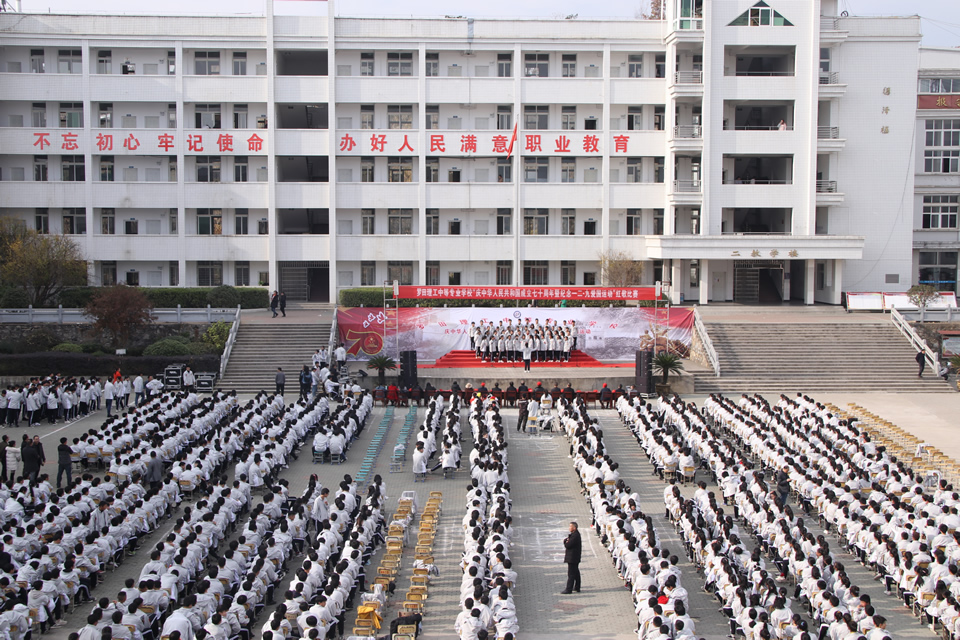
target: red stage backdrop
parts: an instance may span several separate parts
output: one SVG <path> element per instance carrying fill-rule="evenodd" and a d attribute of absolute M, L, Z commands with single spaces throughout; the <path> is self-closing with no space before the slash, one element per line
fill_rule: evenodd
<path fill-rule="evenodd" d="M 399 319 L 394 309 L 368 308 L 340 308 L 337 317 L 339 337 L 353 359 L 366 360 L 381 353 L 396 358 L 399 351 L 415 350 L 421 360 L 435 360 L 454 350 L 470 349 L 468 330 L 472 322 L 479 325 L 481 321 L 507 324 L 509 319 L 515 325 L 519 322 L 539 320 L 541 325 L 554 320 L 562 326 L 564 320 L 575 320 L 578 328 L 578 349 L 599 360 L 616 361 L 633 361 L 636 350 L 653 348 L 656 335 L 657 343 L 684 357 L 689 354 L 694 320 L 693 311 L 689 309 L 614 308 L 399 308 Z"/>
<path fill-rule="evenodd" d="M 617 288 L 613 287 L 475 287 L 457 286 L 453 287 L 427 286 L 398 286 L 399 299 L 468 299 L 499 300 L 562 300 L 587 301 L 655 300 L 656 296 L 654 287 Z"/>

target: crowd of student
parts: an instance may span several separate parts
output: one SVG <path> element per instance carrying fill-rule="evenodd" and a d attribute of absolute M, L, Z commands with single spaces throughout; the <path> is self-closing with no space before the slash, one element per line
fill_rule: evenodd
<path fill-rule="evenodd" d="M 339 405 L 329 420 L 319 426 L 313 440 L 313 450 L 315 458 L 319 456 L 322 460 L 341 461 L 346 461 L 346 452 L 359 433 L 373 407 L 373 397 L 368 393 L 361 390 L 355 393 L 351 393 L 347 401 Z M 322 402 L 327 403 L 327 399 L 323 398 Z"/>
<path fill-rule="evenodd" d="M 855 585 L 823 535 L 816 535 L 787 501 L 792 490 L 806 488 L 800 491 L 802 510 L 824 507 L 833 499 L 809 501 L 815 486 L 820 497 L 832 494 L 830 485 L 855 502 L 865 476 L 894 464 L 873 446 L 856 456 L 849 456 L 850 449 L 870 442 L 868 437 L 805 397 L 794 402 L 784 398 L 772 409 L 759 397 L 734 403 L 721 396 L 710 396 L 702 412 L 676 398 L 661 399 L 656 410 L 638 400 L 619 400 L 618 410 L 657 470 L 670 477 L 696 458 L 715 475 L 727 512 L 702 481 L 691 499 L 685 500 L 675 485 L 668 486 L 663 494 L 667 515 L 674 520 L 692 560 L 704 571 L 706 589 L 714 593 L 730 620 L 731 632 L 750 638 L 807 639 L 829 637 L 833 640 L 887 639 L 886 619 L 872 608 L 870 597 Z M 776 582 L 789 576 L 796 578 L 792 594 Z M 793 599 L 812 616 L 814 628 L 793 607 Z M 737 518 L 749 537 L 741 535 Z M 749 540 L 755 540 L 757 547 L 751 550 Z M 764 555 L 773 561 L 768 569 Z"/>
<path fill-rule="evenodd" d="M 484 397 L 477 395 L 470 399 L 468 419 L 475 445 L 469 456 L 471 480 L 466 497 L 466 512 L 462 522 L 465 535 L 461 567 L 463 571 L 459 599 L 461 610 L 455 621 L 454 628 L 460 640 L 485 640 L 492 637 L 502 640 L 513 640 L 520 631 L 513 594 L 518 574 L 512 569 L 509 551 L 512 535 L 510 487 L 508 476 L 507 444 L 497 399 L 490 395 Z M 459 398 L 453 397 L 448 420 L 460 420 Z"/>
<path fill-rule="evenodd" d="M 542 326 L 538 320 L 513 323 L 512 317 L 496 323 L 492 322 L 471 323 L 468 332 L 471 348 L 481 360 L 496 362 L 519 362 L 524 361 L 527 366 L 531 362 L 556 362 L 569 361 L 571 351 L 576 348 L 577 336 L 577 329 L 575 320 L 564 320 L 562 325 L 557 324 L 557 320 L 547 321 Z"/>
<path fill-rule="evenodd" d="M 561 429 L 570 442 L 570 450 L 582 489 L 593 515 L 593 525 L 601 542 L 608 551 L 619 575 L 633 595 L 638 622 L 637 631 L 639 640 L 674 640 L 695 637 L 695 624 L 689 614 L 688 594 L 682 585 L 677 556 L 661 545 L 651 518 L 639 508 L 640 497 L 619 477 L 618 465 L 607 452 L 597 420 L 591 417 L 582 398 L 578 397 L 572 401 L 562 398 L 557 402 Z"/>

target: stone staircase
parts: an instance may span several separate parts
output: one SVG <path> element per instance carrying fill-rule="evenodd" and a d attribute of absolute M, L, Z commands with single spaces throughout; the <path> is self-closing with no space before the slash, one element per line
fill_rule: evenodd
<path fill-rule="evenodd" d="M 695 388 L 698 395 L 717 392 L 781 394 L 840 392 L 948 392 L 952 389 L 928 367 L 923 379 L 918 379 L 914 350 L 891 323 L 707 323 L 706 327 L 716 349 L 720 363 L 721 377 L 717 378 L 709 371 L 695 373 Z"/>
<path fill-rule="evenodd" d="M 286 374 L 286 394 L 298 393 L 298 375 L 304 364 L 311 365 L 314 351 L 328 345 L 331 323 L 293 324 L 267 324 L 241 323 L 224 376 L 217 386 L 225 390 L 235 390 L 239 393 L 255 393 L 261 390 L 273 391 L 275 387 L 276 368 L 281 366 Z"/>

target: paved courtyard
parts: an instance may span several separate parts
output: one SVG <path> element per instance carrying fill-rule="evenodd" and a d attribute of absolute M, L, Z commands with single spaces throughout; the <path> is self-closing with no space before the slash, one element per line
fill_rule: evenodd
<path fill-rule="evenodd" d="M 515 535 L 511 555 L 519 576 L 515 594 L 522 638 L 545 640 L 561 633 L 571 640 L 623 640 L 635 637 L 636 620 L 629 591 L 619 579 L 608 555 L 591 526 L 589 508 L 580 493 L 564 436 L 547 434 L 535 437 L 515 432 L 517 409 L 503 409 L 508 435 Z M 416 485 L 408 464 L 402 473 L 389 473 L 389 453 L 396 442 L 407 408 L 396 410 L 386 442 L 373 470 L 385 478 L 390 512 L 403 490 L 416 490 L 423 504 L 429 491 L 443 491 L 443 512 L 434 552 L 440 575 L 432 581 L 422 637 L 428 640 L 453 638 L 461 573 L 458 566 L 463 542 L 462 520 L 468 475 L 464 469 L 446 481 L 439 473 Z M 652 516 L 664 546 L 682 557 L 682 583 L 687 587 L 699 638 L 724 638 L 728 632 L 727 620 L 718 612 L 716 601 L 702 590 L 703 580 L 685 557 L 674 529 L 663 519 L 663 482 L 652 474 L 647 459 L 613 410 L 597 410 L 608 449 L 621 466 L 622 478 L 641 495 L 641 508 Z M 842 405 L 854 401 L 890 418 L 918 436 L 933 438 L 946 451 L 960 456 L 960 446 L 952 446 L 947 433 L 956 427 L 956 416 L 960 414 L 960 394 L 935 397 L 859 396 L 821 398 Z M 281 476 L 290 482 L 292 495 L 302 493 L 312 472 L 327 486 L 334 486 L 346 472 L 355 475 L 385 409 L 377 407 L 363 433 L 350 450 L 347 463 L 337 466 L 312 464 L 308 446 Z M 855 582 L 872 595 L 880 613 L 888 617 L 893 638 L 934 638 L 895 598 L 884 596 L 879 583 L 847 554 L 839 554 Z M 570 520 L 577 520 L 583 533 L 583 593 L 567 596 L 561 595 L 565 580 L 562 541 Z M 105 413 L 101 413 L 66 426 L 7 429 L 8 434 L 19 439 L 21 433 L 40 434 L 50 460 L 60 436 L 71 437 L 99 424 Z M 114 597 L 127 577 L 137 576 L 147 558 L 142 552 L 109 573 L 94 595 Z M 411 547 L 403 555 L 401 581 L 386 613 L 387 623 L 395 616 L 409 577 L 413 556 Z M 45 637 L 62 640 L 83 626 L 89 603 L 67 616 L 68 625 L 48 632 Z M 172 525 L 170 520 L 143 543 L 149 549 Z M 48 462 L 43 471 L 54 474 L 56 462 Z M 266 615 L 262 615 L 255 627 L 257 639 Z M 347 635 L 356 614 L 347 614 Z M 468 455 L 473 443 L 465 442 L 464 455 Z M 420 408 L 417 420 L 422 420 L 426 410 Z M 700 405 L 704 398 L 690 397 Z"/>

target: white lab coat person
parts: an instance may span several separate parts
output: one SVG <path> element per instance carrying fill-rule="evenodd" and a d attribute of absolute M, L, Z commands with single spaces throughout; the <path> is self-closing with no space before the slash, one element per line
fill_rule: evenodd
<path fill-rule="evenodd" d="M 427 462 L 428 456 L 422 442 L 418 442 L 417 446 L 412 456 L 412 466 L 415 477 L 415 481 L 418 477 L 422 477 L 425 479 L 427 472 Z"/>

